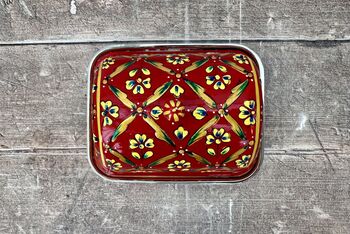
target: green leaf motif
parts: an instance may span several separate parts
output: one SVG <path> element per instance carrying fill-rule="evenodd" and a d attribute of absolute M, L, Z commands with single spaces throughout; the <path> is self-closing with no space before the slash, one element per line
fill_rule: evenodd
<path fill-rule="evenodd" d="M 177 157 L 177 153 L 173 153 L 173 154 L 168 155 L 157 160 L 151 163 L 147 166 L 148 168 L 151 167 L 159 165 L 163 163 L 176 157 Z"/>
<path fill-rule="evenodd" d="M 139 69 L 134 69 L 130 71 L 129 74 L 130 77 L 134 77 L 138 70 Z"/>
<path fill-rule="evenodd" d="M 171 139 L 165 132 L 164 130 L 160 128 L 160 127 L 153 119 L 146 115 L 143 115 L 143 117 L 144 121 L 150 125 L 154 130 L 155 132 L 155 136 L 159 139 L 164 141 L 173 146 L 175 146 L 175 144 Z"/>
<path fill-rule="evenodd" d="M 140 159 L 141 158 L 139 153 L 135 152 L 132 152 L 132 156 L 137 159 Z"/>
<path fill-rule="evenodd" d="M 193 152 L 186 152 L 189 156 L 193 158 L 199 162 L 200 162 L 207 165 L 211 165 L 211 163 L 203 157 Z"/>
<path fill-rule="evenodd" d="M 119 160 L 132 166 L 136 166 L 135 165 L 133 162 L 126 158 L 121 154 L 117 151 L 112 149 L 113 148 L 109 148 L 108 150 L 112 155 L 117 157 Z"/>
<path fill-rule="evenodd" d="M 212 72 L 214 67 L 212 66 L 208 66 L 206 69 L 207 74 L 208 73 L 211 73 Z"/>
<path fill-rule="evenodd" d="M 225 155 L 226 154 L 230 151 L 230 147 L 224 147 L 220 153 L 221 155 Z"/>
<path fill-rule="evenodd" d="M 145 62 L 146 62 L 163 71 L 169 74 L 174 75 L 175 75 L 175 72 L 172 70 L 164 66 L 163 65 L 162 63 L 149 60 L 145 60 Z"/>
<path fill-rule="evenodd" d="M 227 71 L 226 67 L 219 65 L 220 66 L 216 66 L 223 72 L 226 73 Z"/>
<path fill-rule="evenodd" d="M 150 71 L 146 68 L 143 68 L 141 69 L 143 74 L 146 75 L 150 75 Z"/>
<path fill-rule="evenodd" d="M 207 134 L 207 129 L 214 125 L 215 124 L 219 121 L 219 117 L 216 115 L 206 123 L 195 132 L 190 139 L 187 145 L 191 145 L 202 138 L 203 137 Z"/>
<path fill-rule="evenodd" d="M 143 104 L 144 107 L 154 102 L 160 98 L 170 87 L 172 83 L 172 81 L 170 81 L 165 83 L 154 91 L 153 95 L 148 98 Z"/>
<path fill-rule="evenodd" d="M 117 67 L 114 72 L 110 74 L 111 79 L 112 78 L 114 77 L 123 71 L 128 67 L 134 63 L 136 62 L 134 61 L 130 61 L 128 62 L 127 62 Z"/>
<path fill-rule="evenodd" d="M 216 154 L 214 149 L 212 148 L 208 148 L 207 150 L 208 154 L 212 155 L 213 156 L 217 155 Z"/>
<path fill-rule="evenodd" d="M 234 160 L 235 160 L 249 148 L 246 146 L 242 148 L 235 152 L 224 160 L 222 164 L 228 163 Z"/>
<path fill-rule="evenodd" d="M 115 141 L 117 137 L 127 130 L 128 125 L 135 119 L 136 115 L 135 113 L 131 115 L 119 124 L 120 125 L 116 128 L 112 137 L 111 140 L 113 142 Z"/>
<path fill-rule="evenodd" d="M 244 133 L 242 128 L 240 126 L 236 121 L 236 120 L 232 118 L 229 114 L 225 114 L 227 115 L 224 115 L 225 119 L 231 124 L 231 128 L 237 136 L 239 136 L 242 140 L 246 140 L 246 137 Z"/>
<path fill-rule="evenodd" d="M 143 158 L 145 159 L 149 158 L 153 156 L 153 152 L 152 151 L 148 151 L 144 153 Z"/>
<path fill-rule="evenodd" d="M 190 87 L 202 100 L 206 102 L 208 106 L 212 108 L 216 108 L 217 105 L 216 104 L 214 100 L 205 93 L 205 89 L 201 86 L 192 81 L 185 79 L 184 79 L 185 81 Z"/>
<path fill-rule="evenodd" d="M 192 64 L 192 65 L 184 69 L 183 73 L 187 73 L 196 69 L 201 66 L 205 64 L 209 59 L 204 59 L 197 61 L 193 63 Z"/>
<path fill-rule="evenodd" d="M 246 88 L 248 85 L 248 80 L 243 81 L 243 82 L 236 86 L 231 90 L 231 94 L 224 104 L 223 108 L 226 109 L 236 101 Z"/>
<path fill-rule="evenodd" d="M 113 86 L 110 85 L 109 88 L 118 99 L 126 106 L 131 109 L 136 108 L 135 104 L 130 101 L 127 97 L 127 94 L 126 94 L 117 88 Z"/>

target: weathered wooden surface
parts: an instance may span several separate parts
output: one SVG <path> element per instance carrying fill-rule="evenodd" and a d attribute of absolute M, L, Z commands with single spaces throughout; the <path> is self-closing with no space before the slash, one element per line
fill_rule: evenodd
<path fill-rule="evenodd" d="M 260 54 L 266 65 L 266 100 L 265 159 L 260 171 L 256 176 L 241 184 L 211 185 L 121 184 L 103 181 L 92 172 L 86 160 L 86 114 L 86 68 L 90 57 L 104 45 L 5 46 L 0 48 L 1 57 L 0 91 L 4 94 L 0 103 L 1 112 L 0 123 L 1 128 L 0 173 L 1 196 L 0 229 L 4 232 L 17 232 L 21 230 L 37 232 L 55 231 L 59 232 L 114 231 L 126 231 L 165 233 L 225 233 L 229 231 L 247 233 L 257 230 L 264 232 L 324 232 L 345 233 L 350 231 L 349 160 L 350 145 L 349 140 L 349 83 L 350 61 L 343 51 L 349 51 L 350 43 L 279 43 L 264 42 L 247 44 Z"/>
<path fill-rule="evenodd" d="M 341 1 L 174 1 L 26 1 L 0 1 L 0 88 L 0 233 L 254 233 L 350 233 L 350 83 L 349 2 Z M 185 39 L 217 38 L 241 40 L 260 55 L 266 67 L 265 146 L 265 159 L 259 172 L 249 180 L 238 184 L 123 184 L 104 181 L 93 173 L 86 158 L 86 72 L 89 61 L 95 52 L 110 44 L 104 43 L 79 43 L 89 41 L 144 39 Z M 315 42 L 303 42 L 299 39 L 316 40 Z M 249 43 L 243 39 L 259 41 Z"/>
<path fill-rule="evenodd" d="M 124 40 L 165 39 L 230 39 L 234 38 L 251 40 L 252 39 L 304 39 L 308 40 L 327 39 L 333 39 L 346 40 L 350 39 L 350 2 L 342 0 L 309 0 L 285 1 L 281 0 L 259 1 L 233 0 L 212 0 L 208 1 L 194 0 L 123 0 L 119 1 L 107 0 L 92 1 L 80 0 L 53 1 L 43 0 L 34 1 L 24 0 L 0 0 L 0 20 L 1 24 L 0 37 L 0 43 L 42 42 L 43 40 L 48 42 L 63 41 L 67 42 L 76 41 Z"/>

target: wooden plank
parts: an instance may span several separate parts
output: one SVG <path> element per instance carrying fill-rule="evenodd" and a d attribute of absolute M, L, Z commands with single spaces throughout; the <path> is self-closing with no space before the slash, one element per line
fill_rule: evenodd
<path fill-rule="evenodd" d="M 292 0 L 288 1 L 278 0 L 270 0 L 268 1 L 242 1 L 242 38 L 258 37 L 256 38 L 289 39 L 324 40 L 338 40 L 349 39 L 350 31 L 347 25 L 350 20 L 350 1 L 335 0 L 325 1 L 319 0 L 315 1 L 309 0 Z"/>
<path fill-rule="evenodd" d="M 348 153 L 350 148 L 349 139 L 350 114 L 349 109 L 349 80 L 346 75 L 350 72 L 350 60 L 343 52 L 349 50 L 350 43 L 254 43 L 248 44 L 260 54 L 266 66 L 266 121 L 265 142 L 266 148 L 271 149 L 290 151 L 307 149 L 316 150 L 323 150 L 340 153 Z M 68 45 L 0 47 L 1 58 L 0 59 L 0 92 L 5 94 L 0 103 L 1 112 L 0 121 L 1 144 L 0 148 L 4 150 L 55 147 L 81 148 L 86 146 L 86 94 L 87 66 L 94 53 L 104 45 Z"/>
<path fill-rule="evenodd" d="M 259 229 L 259 233 L 349 233 L 350 229 L 349 215 L 350 210 L 349 187 L 349 156 L 340 154 L 334 161 L 334 171 L 330 170 L 325 154 L 316 152 L 297 156 L 288 153 L 281 155 L 267 150 L 264 163 L 257 175 L 242 183 L 213 185 L 197 184 L 131 184 L 115 183 L 104 181 L 93 173 L 88 164 L 85 150 L 41 150 L 36 152 L 14 153 L 0 153 L 0 187 L 1 204 L 0 209 L 0 230 L 4 233 L 17 233 L 23 230 L 35 233 L 50 233 L 54 232 L 65 233 L 113 233 L 119 231 L 123 233 L 253 233 Z"/>
<path fill-rule="evenodd" d="M 350 146 L 349 142 L 350 124 L 349 82 L 350 60 L 346 53 L 350 48 L 350 43 L 328 42 L 288 43 L 284 42 L 264 42 L 247 44 L 260 55 L 266 67 L 265 161 L 257 175 L 243 183 L 214 185 L 176 184 L 123 184 L 104 181 L 93 173 L 86 159 L 86 70 L 90 59 L 97 50 L 103 48 L 104 44 L 68 45 L 0 46 L 0 93 L 4 94 L 0 100 L 0 220 L 0 232 L 7 233 L 29 232 L 38 233 L 75 233 L 90 232 L 109 233 L 118 231 L 126 233 L 251 233 L 258 230 L 262 233 L 278 232 L 305 233 L 350 233 L 349 160 Z"/>
<path fill-rule="evenodd" d="M 54 1 L 2 0 L 0 4 L 0 43 L 5 44 L 59 42 L 71 42 L 149 40 L 199 39 L 254 40 L 350 40 L 350 31 L 348 25 L 350 18 L 350 2 L 339 0 L 324 1 L 320 0 L 314 1 L 290 0 L 286 1 L 276 0 L 267 1 L 221 0 L 202 1 L 198 0 L 165 1 L 161 0 L 143 1 L 136 0 L 126 1 L 96 1 L 92 2 L 79 0 L 61 1 Z"/>

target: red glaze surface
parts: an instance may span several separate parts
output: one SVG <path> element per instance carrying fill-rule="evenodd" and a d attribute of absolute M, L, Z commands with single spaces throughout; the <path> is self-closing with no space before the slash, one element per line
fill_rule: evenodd
<path fill-rule="evenodd" d="M 262 130 L 262 108 L 263 104 L 260 74 L 256 59 L 252 54 L 243 49 L 232 47 L 166 46 L 110 49 L 99 54 L 92 63 L 90 74 L 90 156 L 91 163 L 100 174 L 111 179 L 135 180 L 208 181 L 236 181 L 244 179 L 252 173 L 259 164 Z"/>

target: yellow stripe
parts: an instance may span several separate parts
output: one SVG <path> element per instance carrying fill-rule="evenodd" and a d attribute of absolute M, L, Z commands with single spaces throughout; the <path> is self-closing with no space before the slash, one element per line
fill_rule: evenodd
<path fill-rule="evenodd" d="M 256 156 L 258 148 L 260 141 L 260 130 L 261 106 L 260 99 L 259 84 L 255 67 L 250 58 L 248 58 L 251 66 L 254 79 L 255 86 L 256 104 L 256 129 L 254 142 L 254 146 L 253 150 L 252 157 L 249 162 L 248 166 L 252 165 L 251 164 L 254 160 Z"/>
<path fill-rule="evenodd" d="M 96 106 L 97 116 L 97 124 L 98 132 L 99 146 L 101 158 L 103 166 L 106 166 L 105 161 L 105 159 L 103 151 L 103 144 L 102 146 L 103 141 L 101 131 L 100 115 L 101 117 L 100 110 L 100 93 L 101 85 L 102 67 L 102 61 L 99 67 L 97 82 Z"/>
<path fill-rule="evenodd" d="M 242 67 L 231 61 L 225 60 L 223 60 L 223 62 L 229 65 L 234 69 L 239 72 L 246 75 L 247 74 L 245 69 Z M 248 59 L 251 61 L 249 57 Z"/>

